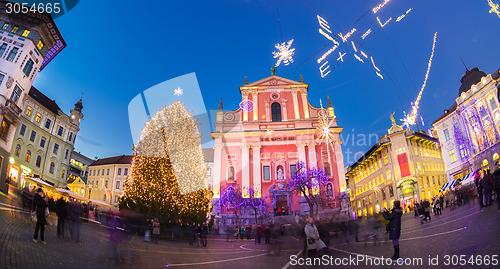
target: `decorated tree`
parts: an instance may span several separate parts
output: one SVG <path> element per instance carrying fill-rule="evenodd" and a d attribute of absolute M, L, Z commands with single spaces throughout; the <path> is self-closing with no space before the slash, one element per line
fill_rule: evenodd
<path fill-rule="evenodd" d="M 310 216 L 313 217 L 314 213 L 314 206 L 320 204 L 322 200 L 324 189 L 329 180 L 325 173 L 323 169 L 314 169 L 308 170 L 303 162 L 299 162 L 297 166 L 297 170 L 293 176 L 290 180 L 288 184 L 291 191 L 297 194 L 302 195 L 308 204 L 310 211 Z"/>
<path fill-rule="evenodd" d="M 235 217 L 237 223 L 239 226 L 239 219 L 238 210 L 239 208 L 241 212 L 241 208 L 244 203 L 244 199 L 241 191 L 238 187 L 238 186 L 234 184 L 231 184 L 226 187 L 222 189 L 220 198 L 218 202 L 218 206 L 221 207 L 229 208 L 233 208 L 233 213 Z"/>
<path fill-rule="evenodd" d="M 241 191 L 237 185 L 232 184 L 222 189 L 221 195 L 218 206 L 227 208 L 229 207 L 234 208 L 233 213 L 235 217 L 238 224 L 239 224 L 238 208 L 241 214 L 245 208 L 253 211 L 255 219 L 256 224 L 258 220 L 258 216 L 266 213 L 269 207 L 273 203 L 268 202 L 270 194 L 269 194 L 264 197 L 258 196 L 255 192 L 250 186 L 248 189 L 248 197 L 244 197 Z"/>
<path fill-rule="evenodd" d="M 206 186 L 206 168 L 204 164 L 201 146 L 201 138 L 198 128 L 198 124 L 192 115 L 184 107 L 180 102 L 176 102 L 171 105 L 162 109 L 147 123 L 142 131 L 140 140 L 134 147 L 134 155 L 130 174 L 125 184 L 124 194 L 120 201 L 120 208 L 126 208 L 138 211 L 148 217 L 158 217 L 161 223 L 172 224 L 199 222 L 205 221 L 211 209 L 211 200 L 212 194 Z"/>

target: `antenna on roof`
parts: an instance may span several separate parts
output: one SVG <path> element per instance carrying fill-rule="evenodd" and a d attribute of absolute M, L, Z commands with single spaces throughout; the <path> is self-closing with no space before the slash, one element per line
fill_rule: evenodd
<path fill-rule="evenodd" d="M 469 70 L 463 60 L 461 56 L 460 58 L 463 64 L 466 69 L 466 71 L 470 71 Z"/>

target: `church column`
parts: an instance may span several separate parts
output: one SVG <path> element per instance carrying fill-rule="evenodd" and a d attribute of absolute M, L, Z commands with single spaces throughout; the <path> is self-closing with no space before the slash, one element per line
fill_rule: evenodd
<path fill-rule="evenodd" d="M 299 105 L 298 102 L 297 91 L 296 89 L 292 89 L 291 91 L 292 93 L 292 97 L 294 109 L 295 119 L 300 119 Z"/>
<path fill-rule="evenodd" d="M 341 147 L 341 142 L 335 142 L 334 147 L 335 152 L 334 153 L 335 159 L 331 164 L 330 169 L 332 169 L 332 165 L 336 165 L 337 174 L 338 178 L 338 182 L 340 186 L 340 190 L 341 192 L 345 192 L 347 188 L 346 183 L 343 158 Z"/>
<path fill-rule="evenodd" d="M 214 169 L 213 182 L 213 186 L 214 198 L 219 198 L 220 196 L 220 191 L 221 171 L 221 159 L 222 147 L 217 145 L 215 146 L 214 147 Z"/>
<path fill-rule="evenodd" d="M 310 144 L 308 144 L 309 162 L 309 169 L 318 168 L 317 160 L 316 155 L 315 143 L 314 142 Z"/>
<path fill-rule="evenodd" d="M 307 91 L 304 89 L 305 90 L 301 91 L 302 101 L 303 106 L 304 114 L 305 119 L 309 119 L 309 113 L 308 104 L 307 95 Z"/>
<path fill-rule="evenodd" d="M 261 187 L 261 167 L 260 154 L 260 150 L 261 146 L 257 145 L 254 145 L 252 151 L 253 149 L 253 187 L 256 197 L 261 197 L 261 192 L 262 194 Z"/>
<path fill-rule="evenodd" d="M 242 147 L 241 145 L 242 151 L 241 165 L 242 169 L 242 193 L 245 198 L 249 197 L 248 196 L 248 188 L 250 185 L 249 164 L 249 146 L 247 145 L 243 145 Z"/>
<path fill-rule="evenodd" d="M 298 152 L 298 156 L 299 162 L 303 162 L 306 166 L 307 164 L 306 165 L 306 160 L 305 145 L 303 144 L 298 144 L 297 146 Z"/>
<path fill-rule="evenodd" d="M 258 91 L 256 90 L 254 91 L 252 91 L 253 103 L 253 121 L 257 121 L 259 120 L 258 117 Z"/>
<path fill-rule="evenodd" d="M 270 100 L 266 100 L 265 103 L 266 117 L 266 121 L 268 122 L 272 121 L 270 111 Z"/>
<path fill-rule="evenodd" d="M 242 92 L 242 100 L 244 104 L 246 104 L 248 100 L 248 92 Z M 248 109 L 242 109 L 243 113 L 243 121 L 248 121 Z"/>
<path fill-rule="evenodd" d="M 282 120 L 284 121 L 288 121 L 287 114 L 287 101 L 286 99 L 282 99 L 281 103 L 282 109 Z"/>

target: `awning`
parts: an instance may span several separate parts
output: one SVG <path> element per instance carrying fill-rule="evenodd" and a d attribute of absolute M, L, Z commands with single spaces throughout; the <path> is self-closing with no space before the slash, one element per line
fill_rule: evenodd
<path fill-rule="evenodd" d="M 461 183 L 463 184 L 461 185 L 467 185 L 473 183 L 474 183 L 475 173 L 476 172 L 472 172 L 470 173 L 463 178 Z"/>
<path fill-rule="evenodd" d="M 441 192 L 445 191 L 447 187 L 448 187 L 451 182 L 446 182 L 448 183 L 445 183 L 442 187 L 439 192 Z"/>
<path fill-rule="evenodd" d="M 460 178 L 456 179 L 447 187 L 450 189 L 454 190 L 455 185 L 457 184 L 460 179 Z"/>
<path fill-rule="evenodd" d="M 106 207 L 113 209 L 115 208 L 111 205 L 101 201 L 92 199 L 90 199 L 88 200 L 94 204 L 101 206 Z"/>
<path fill-rule="evenodd" d="M 89 200 L 89 199 L 83 196 L 77 194 L 68 190 L 64 189 L 59 189 L 59 188 L 55 190 L 63 194 L 66 194 L 71 197 L 78 200 L 88 202 Z"/>
<path fill-rule="evenodd" d="M 48 183 L 44 181 L 39 178 L 29 177 L 25 177 L 24 180 L 34 184 L 41 185 L 43 187 L 47 188 L 51 190 L 54 190 L 55 188 L 55 186 L 51 185 Z"/>

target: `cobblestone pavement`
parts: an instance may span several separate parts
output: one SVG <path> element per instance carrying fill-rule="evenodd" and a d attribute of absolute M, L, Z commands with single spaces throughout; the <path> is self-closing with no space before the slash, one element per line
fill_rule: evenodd
<path fill-rule="evenodd" d="M 118 252 L 122 262 L 115 264 L 113 257 L 112 244 L 108 240 L 108 229 L 97 224 L 85 223 L 81 225 L 82 241 L 77 244 L 69 239 L 57 239 L 54 225 L 45 230 L 47 245 L 35 244 L 32 240 L 34 225 L 19 207 L 12 211 L 11 206 L 18 206 L 11 196 L 0 195 L 0 268 L 163 268 L 168 267 L 191 268 L 289 268 L 300 267 L 321 268 L 325 266 L 299 266 L 289 258 L 292 254 L 302 258 L 302 240 L 296 236 L 287 236 L 272 240 L 273 244 L 256 246 L 253 240 L 234 240 L 227 242 L 223 239 L 210 239 L 207 248 L 191 248 L 186 241 L 170 241 L 162 240 L 157 244 L 143 242 L 141 237 L 133 237 L 118 244 Z M 401 258 L 422 258 L 422 264 L 411 266 L 407 263 L 404 268 L 499 268 L 499 266 L 482 266 L 468 264 L 463 266 L 444 266 L 445 255 L 480 255 L 500 255 L 500 214 L 495 206 L 488 207 L 481 211 L 476 205 L 471 204 L 457 208 L 454 212 L 446 209 L 442 216 L 434 216 L 431 221 L 423 225 L 410 214 L 403 215 L 401 244 Z M 351 258 L 363 254 L 365 258 L 388 257 L 392 256 L 392 244 L 383 230 L 370 229 L 369 223 L 362 223 L 361 241 L 357 242 L 348 236 L 349 244 L 345 242 L 346 238 L 335 238 L 331 240 L 331 248 L 324 259 Z M 360 262 L 356 268 L 386 268 L 391 267 L 386 265 L 374 266 L 366 266 L 366 262 Z M 429 266 L 429 254 L 433 258 L 438 255 L 439 266 Z M 376 246 L 373 234 L 378 234 Z M 356 267 L 340 265 L 336 267 Z"/>

